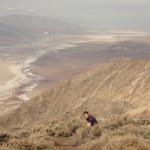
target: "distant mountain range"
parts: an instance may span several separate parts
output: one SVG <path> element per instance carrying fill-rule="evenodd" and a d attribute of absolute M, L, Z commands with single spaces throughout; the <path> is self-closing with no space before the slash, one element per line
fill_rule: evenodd
<path fill-rule="evenodd" d="M 23 43 L 30 42 L 30 41 L 39 39 L 43 37 L 44 36 L 50 36 L 56 34 L 78 34 L 82 32 L 82 28 L 67 22 L 57 20 L 44 17 L 33 16 L 29 15 L 12 15 L 8 16 L 4 16 L 0 17 L 0 44 L 1 46 L 5 45 Z"/>

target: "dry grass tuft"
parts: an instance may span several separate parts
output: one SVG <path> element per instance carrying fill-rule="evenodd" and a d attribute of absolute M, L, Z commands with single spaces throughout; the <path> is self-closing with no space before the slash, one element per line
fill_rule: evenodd
<path fill-rule="evenodd" d="M 91 127 L 91 132 L 92 136 L 96 137 L 100 137 L 102 135 L 102 131 L 100 127 L 100 126 L 97 125 L 95 126 L 92 128 Z"/>
<path fill-rule="evenodd" d="M 106 150 L 126 150 L 130 149 L 141 150 L 149 150 L 150 148 L 150 146 L 141 138 L 136 137 L 131 135 L 126 135 L 128 136 L 122 136 L 124 137 L 121 136 L 113 137 L 104 148 Z"/>
<path fill-rule="evenodd" d="M 92 127 L 87 127 L 85 123 L 83 125 L 82 121 L 76 119 L 74 120 L 69 120 L 65 121 L 65 120 L 50 123 L 43 125 L 38 125 L 34 127 L 30 130 L 23 130 L 15 131 L 13 136 L 8 132 L 0 131 L 0 138 L 1 144 L 0 149 L 5 150 L 49 150 L 53 149 L 60 150 L 58 149 L 67 150 L 106 150 L 149 150 L 150 140 L 150 128 L 149 124 L 144 122 L 144 124 L 142 120 L 134 121 L 130 120 L 121 120 L 119 119 L 98 124 Z"/>

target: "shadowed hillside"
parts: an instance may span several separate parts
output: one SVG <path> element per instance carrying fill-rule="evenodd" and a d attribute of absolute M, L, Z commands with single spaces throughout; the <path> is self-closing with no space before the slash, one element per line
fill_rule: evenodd
<path fill-rule="evenodd" d="M 2 131 L 3 131 L 1 135 L 5 136 L 6 141 L 4 145 L 9 149 L 11 142 L 16 144 L 16 149 L 21 150 L 21 147 L 29 146 L 31 150 L 36 150 L 38 144 L 46 145 L 40 150 L 49 149 L 47 150 L 53 149 L 74 150 L 72 149 L 91 150 L 93 149 L 98 150 L 125 150 L 129 149 L 138 150 L 146 150 L 150 149 L 149 145 L 150 143 L 150 123 L 149 119 L 150 113 L 150 105 L 149 101 L 150 87 L 150 61 L 125 59 L 123 60 L 115 60 L 101 63 L 100 65 L 95 66 L 87 72 L 81 74 L 51 88 L 35 97 L 30 101 L 24 104 L 18 109 L 12 113 L 1 118 Z M 81 115 L 84 110 L 88 110 L 96 115 L 99 122 L 99 124 L 93 128 L 87 128 L 85 122 L 83 122 Z M 9 135 L 9 131 L 13 130 L 15 135 Z M 9 129 L 5 134 L 4 129 L 7 125 Z"/>

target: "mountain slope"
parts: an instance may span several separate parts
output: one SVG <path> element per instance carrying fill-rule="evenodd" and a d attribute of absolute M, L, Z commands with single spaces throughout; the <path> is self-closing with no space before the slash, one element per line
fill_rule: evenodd
<path fill-rule="evenodd" d="M 49 89 L 43 93 L 39 94 L 39 96 L 35 97 L 30 101 L 24 104 L 18 109 L 12 113 L 5 116 L 1 121 L 1 125 L 14 126 L 18 125 L 21 126 L 33 125 L 35 123 L 39 122 L 43 123 L 49 120 L 61 119 L 65 117 L 79 117 L 84 110 L 88 110 L 96 115 L 98 119 L 109 119 L 115 116 L 120 116 L 120 115 L 133 118 L 149 118 L 150 114 L 150 104 L 149 100 L 150 92 L 150 61 L 142 60 L 125 59 L 123 60 L 116 60 L 108 62 L 104 62 L 94 67 L 87 72 L 81 74 L 54 87 Z"/>

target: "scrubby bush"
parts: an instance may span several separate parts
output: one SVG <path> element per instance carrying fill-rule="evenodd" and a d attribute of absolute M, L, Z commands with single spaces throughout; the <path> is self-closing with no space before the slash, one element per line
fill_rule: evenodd
<path fill-rule="evenodd" d="M 52 129 L 48 128 L 47 127 L 46 131 L 48 134 L 48 136 L 55 136 L 55 133 Z"/>
<path fill-rule="evenodd" d="M 149 150 L 150 148 L 150 147 L 143 139 L 135 137 L 136 136 L 129 135 L 125 135 L 127 136 L 118 136 L 106 137 L 102 139 L 97 140 L 89 143 L 83 144 L 80 148 L 80 150 Z"/>
<path fill-rule="evenodd" d="M 33 128 L 32 131 L 34 133 L 40 132 L 42 128 L 43 130 L 43 127 L 41 126 L 37 126 Z"/>
<path fill-rule="evenodd" d="M 77 130 L 82 127 L 82 125 L 81 121 L 77 120 L 74 120 L 70 121 L 67 125 L 69 129 L 70 129 L 72 133 L 76 133 Z"/>
<path fill-rule="evenodd" d="M 144 138 L 150 140 L 150 130 L 146 132 L 143 134 L 143 136 Z"/>
<path fill-rule="evenodd" d="M 126 150 L 130 149 L 143 150 L 149 150 L 150 148 L 150 147 L 143 139 L 139 138 L 138 138 L 134 136 L 126 135 L 128 136 L 119 137 L 119 136 L 111 138 L 109 142 L 104 147 L 105 150 Z"/>
<path fill-rule="evenodd" d="M 58 127 L 55 132 L 55 135 L 58 137 L 70 137 L 72 134 L 72 132 L 69 128 L 65 127 Z"/>
<path fill-rule="evenodd" d="M 115 130 L 123 126 L 130 124 L 134 124 L 134 121 L 129 118 L 120 116 L 119 116 L 112 118 L 112 119 L 105 123 L 103 127 L 108 130 Z"/>
<path fill-rule="evenodd" d="M 8 133 L 4 132 L 0 132 L 0 144 L 2 144 L 8 141 L 11 137 L 12 136 Z"/>
<path fill-rule="evenodd" d="M 12 139 L 9 144 L 10 150 L 36 150 L 35 144 L 27 141 L 27 140 L 13 139 Z"/>
<path fill-rule="evenodd" d="M 27 143 L 28 144 L 22 144 L 18 145 L 18 150 L 36 150 L 35 146 L 31 144 Z"/>
<path fill-rule="evenodd" d="M 103 150 L 102 147 L 101 143 L 98 141 L 100 140 L 96 141 L 98 140 L 94 141 L 88 141 L 80 146 L 79 149 L 80 150 Z"/>
<path fill-rule="evenodd" d="M 20 138 L 26 138 L 30 136 L 30 132 L 25 130 L 21 131 L 16 135 Z"/>
<path fill-rule="evenodd" d="M 52 147 L 50 145 L 46 144 L 40 144 L 36 145 L 36 148 L 34 149 L 39 150 L 52 150 Z"/>
<path fill-rule="evenodd" d="M 70 149 L 93 150 L 149 150 L 150 148 L 148 142 L 150 143 L 150 127 L 147 121 L 142 121 L 140 120 L 136 121 L 119 118 L 113 121 L 106 121 L 96 125 L 92 127 L 87 127 L 86 124 L 79 120 L 67 120 L 55 121 L 55 122 L 42 125 L 38 125 L 31 130 L 31 132 L 27 130 L 15 131 L 17 137 L 10 138 L 10 134 L 3 132 L 0 133 L 0 141 L 4 142 L 2 149 L 0 146 L 0 149 L 9 150 L 46 150 L 66 148 Z M 11 146 L 11 149 L 5 149 L 5 145 Z"/>
<path fill-rule="evenodd" d="M 136 123 L 134 124 L 139 125 L 150 125 L 150 120 L 146 120 L 145 118 L 145 120 L 141 119 L 134 122 Z"/>
<path fill-rule="evenodd" d="M 64 121 L 57 123 L 59 122 L 52 123 L 54 124 L 50 124 L 48 128 L 46 129 L 46 133 L 47 132 L 49 136 L 64 137 L 69 137 L 73 135 L 81 126 L 81 122 L 77 120 L 71 120 L 68 122 Z"/>
<path fill-rule="evenodd" d="M 92 136 L 96 137 L 100 137 L 102 135 L 102 131 L 100 127 L 97 125 L 91 128 L 91 132 Z"/>
<path fill-rule="evenodd" d="M 139 126 L 131 125 L 129 125 L 125 126 L 119 129 L 125 132 L 127 134 L 133 134 L 137 136 L 141 137 L 145 139 L 149 139 L 150 141 L 150 126 L 143 126 L 145 125 Z"/>
<path fill-rule="evenodd" d="M 77 134 L 80 139 L 81 140 L 82 140 L 89 137 L 90 135 L 90 131 L 91 131 L 89 127 L 84 127 L 86 128 L 80 128 L 82 129 L 78 130 Z"/>

